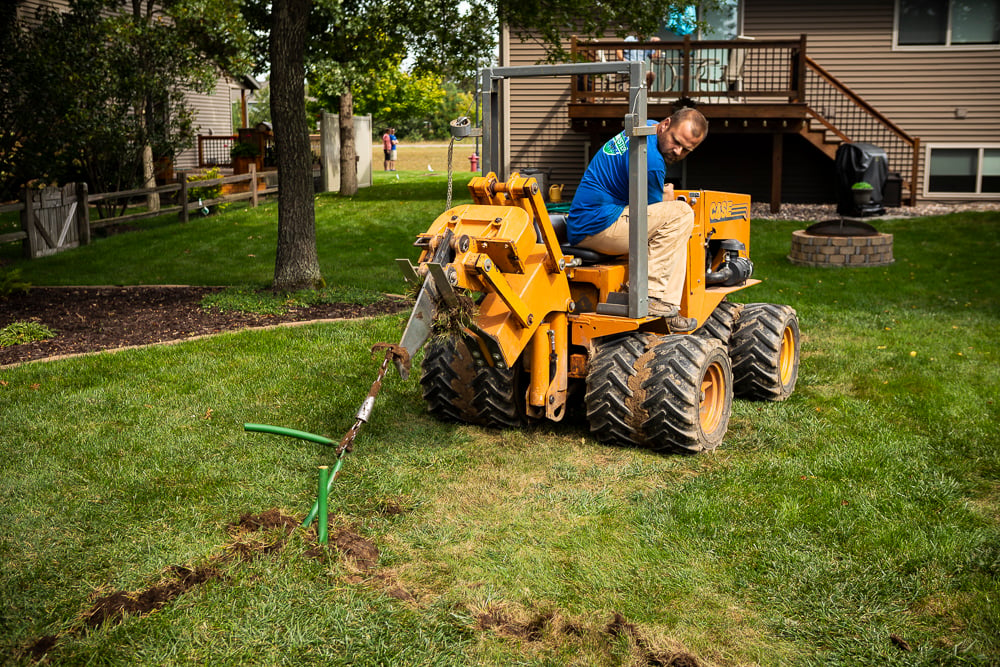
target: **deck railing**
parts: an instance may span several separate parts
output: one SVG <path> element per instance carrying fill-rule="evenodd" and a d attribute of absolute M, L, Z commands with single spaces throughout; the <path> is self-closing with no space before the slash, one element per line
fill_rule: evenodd
<path fill-rule="evenodd" d="M 655 77 L 647 92 L 653 103 L 688 98 L 700 104 L 803 103 L 808 122 L 820 125 L 834 141 L 871 143 L 886 151 L 890 171 L 900 173 L 909 192 L 908 203 L 915 204 L 920 140 L 909 135 L 806 55 L 806 35 L 797 40 L 763 40 L 699 41 L 686 36 L 682 42 L 603 40 L 584 41 L 573 38 L 571 49 L 575 59 L 581 61 L 643 60 Z M 586 103 L 620 102 L 629 96 L 627 76 L 613 75 L 575 77 L 573 84 L 573 101 Z"/>
<path fill-rule="evenodd" d="M 686 36 L 682 42 L 605 40 L 589 41 L 573 39 L 571 49 L 575 60 L 583 62 L 600 62 L 626 60 L 643 60 L 655 77 L 647 93 L 652 102 L 663 98 L 697 98 L 707 102 L 784 100 L 788 102 L 801 101 L 804 81 L 806 41 L 804 36 L 798 40 L 736 41 L 699 41 Z M 628 96 L 628 81 L 624 75 L 578 76 L 574 83 L 574 100 L 587 102 L 609 101 Z"/>
<path fill-rule="evenodd" d="M 235 143 L 240 140 L 239 135 L 198 135 L 198 164 L 199 168 L 215 167 L 228 168 L 232 167 L 232 160 L 230 156 L 230 150 Z M 259 151 L 263 158 L 263 164 L 265 168 L 275 166 L 273 146 L 273 136 L 260 135 L 255 141 L 259 142 Z M 320 153 L 321 138 L 319 134 L 310 134 L 310 149 L 316 162 Z"/>
<path fill-rule="evenodd" d="M 919 160 L 919 139 L 909 135 L 811 59 L 807 58 L 804 101 L 807 105 L 807 114 L 827 131 L 841 141 L 850 142 L 860 141 L 873 144 L 886 152 L 889 170 L 900 174 L 908 186 L 910 206 L 915 204 L 916 188 Z"/>

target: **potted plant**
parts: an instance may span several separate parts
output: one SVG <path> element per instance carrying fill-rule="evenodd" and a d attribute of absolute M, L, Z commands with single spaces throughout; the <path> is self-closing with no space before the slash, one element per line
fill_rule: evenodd
<path fill-rule="evenodd" d="M 873 190 L 873 185 L 867 182 L 862 181 L 853 184 L 851 189 L 855 205 L 859 207 L 868 205 L 871 201 Z"/>
<path fill-rule="evenodd" d="M 259 162 L 260 153 L 258 148 L 255 144 L 244 142 L 237 142 L 233 144 L 230 153 L 234 174 L 242 174 L 249 173 L 249 165 L 253 162 L 259 172 L 261 166 Z"/>

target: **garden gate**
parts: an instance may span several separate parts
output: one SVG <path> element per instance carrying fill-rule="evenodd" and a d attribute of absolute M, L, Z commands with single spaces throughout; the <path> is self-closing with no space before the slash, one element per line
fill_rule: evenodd
<path fill-rule="evenodd" d="M 30 189 L 26 191 L 21 217 L 22 227 L 27 235 L 25 253 L 30 259 L 53 254 L 71 248 L 89 244 L 90 240 L 90 231 L 87 187 L 85 183 L 71 183 L 61 187 L 46 187 L 39 190 Z"/>

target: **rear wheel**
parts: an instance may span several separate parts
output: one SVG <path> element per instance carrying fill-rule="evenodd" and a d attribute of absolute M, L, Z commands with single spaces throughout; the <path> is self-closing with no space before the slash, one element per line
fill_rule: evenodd
<path fill-rule="evenodd" d="M 796 311 L 789 306 L 762 303 L 746 304 L 731 338 L 730 351 L 733 366 L 734 388 L 737 397 L 755 400 L 780 401 L 787 399 L 792 393 L 796 384 L 799 364 L 800 340 L 799 326 Z"/>
<path fill-rule="evenodd" d="M 721 341 L 693 336 L 673 336 L 659 337 L 643 334 L 631 334 L 604 342 L 596 350 L 591 372 L 587 379 L 586 405 L 591 431 L 601 441 L 618 445 L 639 445 L 661 450 L 690 453 L 713 449 L 719 445 L 727 430 L 732 405 L 732 377 L 729 357 Z"/>

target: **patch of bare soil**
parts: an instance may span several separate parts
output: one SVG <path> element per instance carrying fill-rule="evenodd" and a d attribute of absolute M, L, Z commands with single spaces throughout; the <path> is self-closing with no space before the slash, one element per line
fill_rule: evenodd
<path fill-rule="evenodd" d="M 654 667 L 701 667 L 702 663 L 697 657 L 683 650 L 665 650 L 653 648 L 637 626 L 616 611 L 613 619 L 606 628 L 606 632 L 615 637 L 625 636 L 633 650 L 637 655 L 639 664 Z"/>
<path fill-rule="evenodd" d="M 114 349 L 131 346 L 166 342 L 239 329 L 321 319 L 356 318 L 398 312 L 409 308 L 410 304 L 403 298 L 388 298 L 368 306 L 352 304 L 321 304 L 291 309 L 283 315 L 263 315 L 207 309 L 200 307 L 201 298 L 224 288 L 177 286 L 135 286 L 131 287 L 33 287 L 26 294 L 18 293 L 0 301 L 0 328 L 17 321 L 36 321 L 52 329 L 58 336 L 48 340 L 0 348 L 0 366 L 50 357 Z"/>
<path fill-rule="evenodd" d="M 227 527 L 233 540 L 225 546 L 220 554 L 197 566 L 173 565 L 166 569 L 157 583 L 142 590 L 132 591 L 117 590 L 102 594 L 81 615 L 77 623 L 69 630 L 61 635 L 45 635 L 26 648 L 25 653 L 34 660 L 40 660 L 57 645 L 61 638 L 92 629 L 107 623 L 121 623 L 127 616 L 145 616 L 162 608 L 177 598 L 196 587 L 225 577 L 222 567 L 232 562 L 245 562 L 261 555 L 273 553 L 283 547 L 289 534 L 300 524 L 298 520 L 274 508 L 259 515 L 245 514 Z M 278 538 L 254 537 L 250 534 L 281 529 Z"/>

